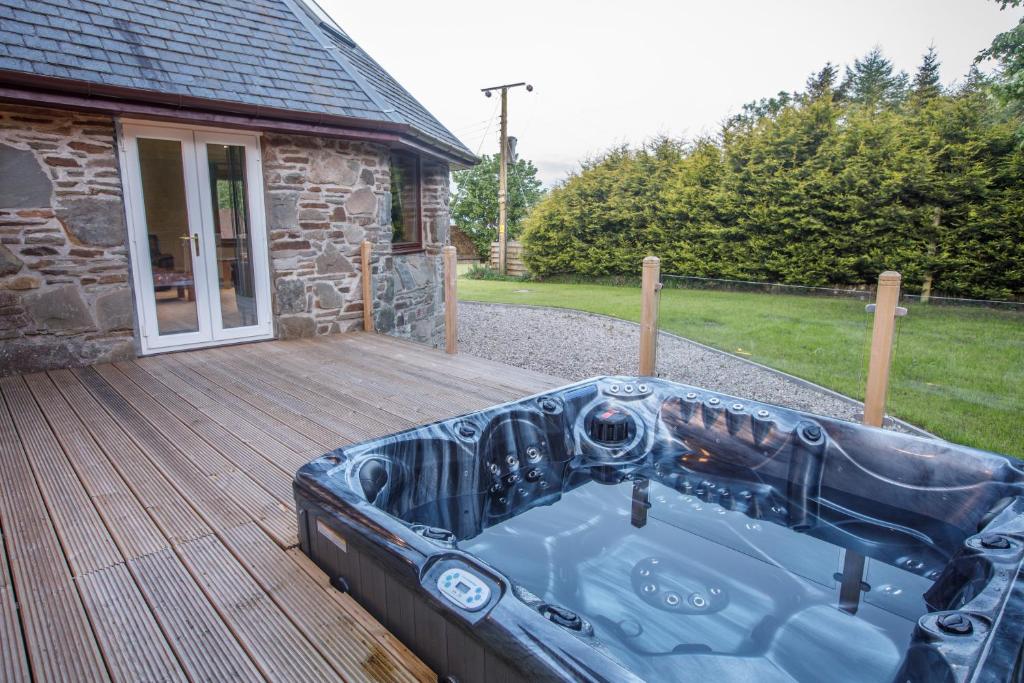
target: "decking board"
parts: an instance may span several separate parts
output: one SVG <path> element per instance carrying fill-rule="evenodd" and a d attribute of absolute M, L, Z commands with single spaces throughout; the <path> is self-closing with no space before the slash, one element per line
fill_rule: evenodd
<path fill-rule="evenodd" d="M 363 355 L 359 367 L 339 366 L 337 359 L 353 352 L 333 347 L 321 348 L 310 342 L 306 342 L 312 356 L 319 360 L 314 361 L 308 356 L 302 360 L 308 372 L 315 376 L 329 377 L 353 395 L 367 402 L 380 406 L 381 410 L 393 414 L 403 414 L 416 423 L 433 421 L 443 416 L 472 410 L 477 404 L 458 394 L 453 393 L 447 385 L 447 377 L 437 377 L 431 382 L 424 382 L 413 376 L 402 376 L 401 365 L 395 366 Z"/>
<path fill-rule="evenodd" d="M 355 334 L 319 339 L 255 344 L 158 356 L 75 370 L 0 379 L 0 679 L 13 680 L 311 681 L 433 681 L 433 674 L 349 596 L 334 590 L 323 573 L 299 551 L 290 482 L 296 468 L 329 449 L 549 388 L 562 382 L 464 356 L 450 356 L 389 338 Z"/>
<path fill-rule="evenodd" d="M 176 555 L 170 549 L 128 562 L 143 596 L 166 635 L 169 645 L 175 653 L 182 667 L 193 681 L 236 681 L 255 682 L 263 679 L 253 662 Z"/>
<path fill-rule="evenodd" d="M 353 438 L 363 439 L 370 435 L 385 434 L 395 431 L 394 427 L 395 423 L 409 423 L 398 415 L 387 414 L 382 416 L 379 409 L 333 387 L 321 385 L 315 378 L 296 373 L 293 366 L 287 358 L 275 358 L 273 363 L 268 363 L 265 356 L 256 356 L 253 360 L 249 360 L 247 355 L 239 354 L 240 358 L 232 359 L 233 367 L 248 372 L 260 372 L 265 375 L 270 375 L 275 385 L 297 399 L 307 401 L 311 399 L 330 416 L 336 416 L 352 429 L 357 430 L 352 433 Z"/>
<path fill-rule="evenodd" d="M 174 489 L 171 483 L 157 467 L 152 463 L 71 371 L 62 370 L 49 372 L 50 378 L 91 434 L 121 478 L 133 492 L 147 513 L 170 543 L 176 543 L 196 538 L 210 533 L 211 529 L 198 514 L 191 504 Z"/>
<path fill-rule="evenodd" d="M 300 415 L 348 443 L 354 442 L 364 438 L 365 431 L 348 423 L 343 416 L 321 410 L 318 402 L 309 400 L 308 392 L 296 388 L 289 380 L 278 378 L 274 379 L 265 377 L 264 369 L 258 364 L 250 364 L 227 355 L 211 353 L 207 358 L 208 364 L 216 364 L 218 371 L 230 373 L 240 383 L 250 390 L 258 393 L 282 407 Z"/>
<path fill-rule="evenodd" d="M 293 494 L 287 479 L 290 472 L 265 458 L 215 421 L 186 402 L 151 375 L 130 364 L 119 364 L 114 366 L 118 372 L 136 384 L 140 390 L 160 401 L 167 411 L 198 435 L 236 469 L 245 473 L 277 500 L 293 509 Z"/>
<path fill-rule="evenodd" d="M 287 355 L 275 352 L 270 352 L 273 363 L 289 370 L 296 379 L 306 383 L 308 389 L 327 396 L 336 397 L 340 394 L 342 398 L 338 399 L 353 405 L 361 411 L 374 414 L 378 420 L 395 429 L 405 425 L 415 425 L 436 412 L 429 397 L 425 403 L 423 394 L 418 391 L 409 391 L 400 403 L 391 400 L 391 395 L 375 390 L 365 374 L 365 369 L 343 368 L 344 375 L 340 377 L 339 368 L 335 368 L 333 360 L 328 354 L 319 355 L 318 347 L 306 346 L 313 354 L 295 354 Z M 409 388 L 414 388 L 411 382 Z"/>
<path fill-rule="evenodd" d="M 278 437 L 264 429 L 266 425 L 258 426 L 229 409 L 222 403 L 213 399 L 169 371 L 161 365 L 156 363 L 143 366 L 136 362 L 123 362 L 115 365 L 124 372 L 129 366 L 147 374 L 165 385 L 173 394 L 189 403 L 197 410 L 208 416 L 286 473 L 290 473 L 303 464 L 301 453 L 307 452 L 310 448 L 293 449 Z"/>
<path fill-rule="evenodd" d="M 21 683 L 29 680 L 29 671 L 27 655 L 16 605 L 14 590 L 8 568 L 8 561 L 2 532 L 0 534 L 0 680 L 15 683 Z"/>
<path fill-rule="evenodd" d="M 307 418 L 300 410 L 296 411 L 277 402 L 272 395 L 268 395 L 245 381 L 231 377 L 231 375 L 207 363 L 190 359 L 187 355 L 173 360 L 191 369 L 211 383 L 219 386 L 259 411 L 267 414 L 280 421 L 290 425 L 301 432 L 321 447 L 330 450 L 345 443 L 345 439 L 335 431 L 326 428 Z"/>
<path fill-rule="evenodd" d="M 74 371 L 81 382 L 90 390 L 100 403 L 134 440 L 140 451 L 147 454 L 152 462 L 184 499 L 190 502 L 207 524 L 222 528 L 229 528 L 248 521 L 246 516 L 232 498 L 226 496 L 216 485 L 217 479 L 205 473 L 186 457 L 139 412 L 92 368 Z"/>
<path fill-rule="evenodd" d="M 337 675 L 316 649 L 294 626 L 217 538 L 211 536 L 192 541 L 180 547 L 181 557 L 191 573 L 264 675 L 273 680 L 334 681 Z"/>
<path fill-rule="evenodd" d="M 255 525 L 245 525 L 224 533 L 229 548 L 273 601 L 330 662 L 335 662 L 335 670 L 347 680 L 367 678 L 377 681 L 424 681 L 430 679 L 431 673 L 425 666 L 416 671 L 395 670 L 390 657 L 381 657 L 381 647 L 400 657 L 408 657 L 408 650 L 389 634 L 367 632 L 364 623 L 373 619 L 348 596 L 320 584 L 295 563 L 287 552 L 277 547 Z M 335 601 L 333 594 L 342 599 Z"/>
<path fill-rule="evenodd" d="M 146 513 L 144 509 L 61 394 L 45 374 L 25 376 L 26 382 L 61 445 L 67 454 L 69 462 L 76 472 L 89 498 L 93 501 L 115 544 L 124 558 L 131 558 L 155 552 L 168 546 L 159 529 Z"/>
<path fill-rule="evenodd" d="M 122 564 L 90 573 L 78 579 L 86 609 L 89 613 L 112 678 L 117 681 L 185 682 L 186 677 L 143 598 L 127 567 Z"/>
<path fill-rule="evenodd" d="M 42 680 L 65 681 L 108 681 L 109 677 L 79 595 L 74 585 L 68 563 L 19 438 L 5 400 L 0 399 L 0 500 L 0 526 L 3 530 L 14 590 L 30 665 L 34 676 Z"/>
<path fill-rule="evenodd" d="M 6 377 L 0 380 L 0 388 L 6 401 L 29 463 L 62 544 L 74 576 L 111 566 L 124 560 L 54 434 L 38 407 L 22 377 Z"/>
<path fill-rule="evenodd" d="M 225 407 L 244 421 L 272 432 L 276 440 L 298 453 L 319 449 L 323 447 L 303 433 L 293 428 L 291 424 L 261 410 L 220 386 L 210 381 L 184 364 L 179 363 L 171 356 L 138 359 L 136 363 L 156 376 L 156 372 L 168 373 Z"/>

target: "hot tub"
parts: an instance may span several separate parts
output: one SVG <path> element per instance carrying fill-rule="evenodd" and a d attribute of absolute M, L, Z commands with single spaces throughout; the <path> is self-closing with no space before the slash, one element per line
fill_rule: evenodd
<path fill-rule="evenodd" d="M 443 677 L 459 681 L 582 680 L 607 681 L 907 681 L 1015 680 L 1021 675 L 1024 628 L 1024 467 L 1016 460 L 951 444 L 861 426 L 655 379 L 604 377 L 328 453 L 303 467 L 294 479 L 302 549 L 330 576 L 334 586 L 350 594 Z"/>

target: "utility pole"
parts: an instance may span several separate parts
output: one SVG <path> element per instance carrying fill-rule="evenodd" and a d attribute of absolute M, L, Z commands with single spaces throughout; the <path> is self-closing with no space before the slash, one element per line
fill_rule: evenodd
<path fill-rule="evenodd" d="M 509 152 L 508 147 L 508 89 L 518 87 L 525 86 L 528 92 L 532 92 L 533 86 L 523 82 L 485 88 L 481 90 L 488 97 L 492 97 L 492 90 L 501 89 L 500 146 L 499 191 L 498 260 L 499 271 L 501 275 L 507 275 L 507 168 Z"/>
<path fill-rule="evenodd" d="M 507 125 L 507 112 L 508 91 L 504 86 L 501 91 L 500 143 L 499 190 L 498 194 L 499 204 L 499 222 L 498 229 L 499 255 L 498 272 L 503 276 L 507 274 L 507 140 L 508 136 Z"/>

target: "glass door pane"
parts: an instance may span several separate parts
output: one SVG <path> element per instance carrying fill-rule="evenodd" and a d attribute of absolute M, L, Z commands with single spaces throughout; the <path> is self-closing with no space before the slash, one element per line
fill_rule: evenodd
<path fill-rule="evenodd" d="M 212 208 L 214 241 L 216 254 L 216 265 L 222 329 L 253 326 L 258 324 L 256 285 L 254 275 L 252 234 L 245 173 L 246 163 L 246 149 L 243 145 L 220 144 L 207 144 L 206 148 Z"/>
<path fill-rule="evenodd" d="M 151 275 L 150 283 L 155 301 L 156 320 L 160 336 L 199 332 L 200 326 L 196 290 L 196 272 L 194 259 L 200 248 L 199 239 L 190 229 L 184 172 L 182 142 L 174 140 L 138 138 L 138 154 Z"/>

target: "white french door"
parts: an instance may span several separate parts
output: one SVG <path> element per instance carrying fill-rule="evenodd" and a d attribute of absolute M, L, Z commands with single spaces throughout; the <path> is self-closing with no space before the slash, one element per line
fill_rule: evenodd
<path fill-rule="evenodd" d="M 207 129 L 197 129 L 153 123 L 125 123 L 123 130 L 121 153 L 136 298 L 143 353 L 196 347 L 225 342 L 271 338 L 270 289 L 259 142 L 257 136 Z"/>

